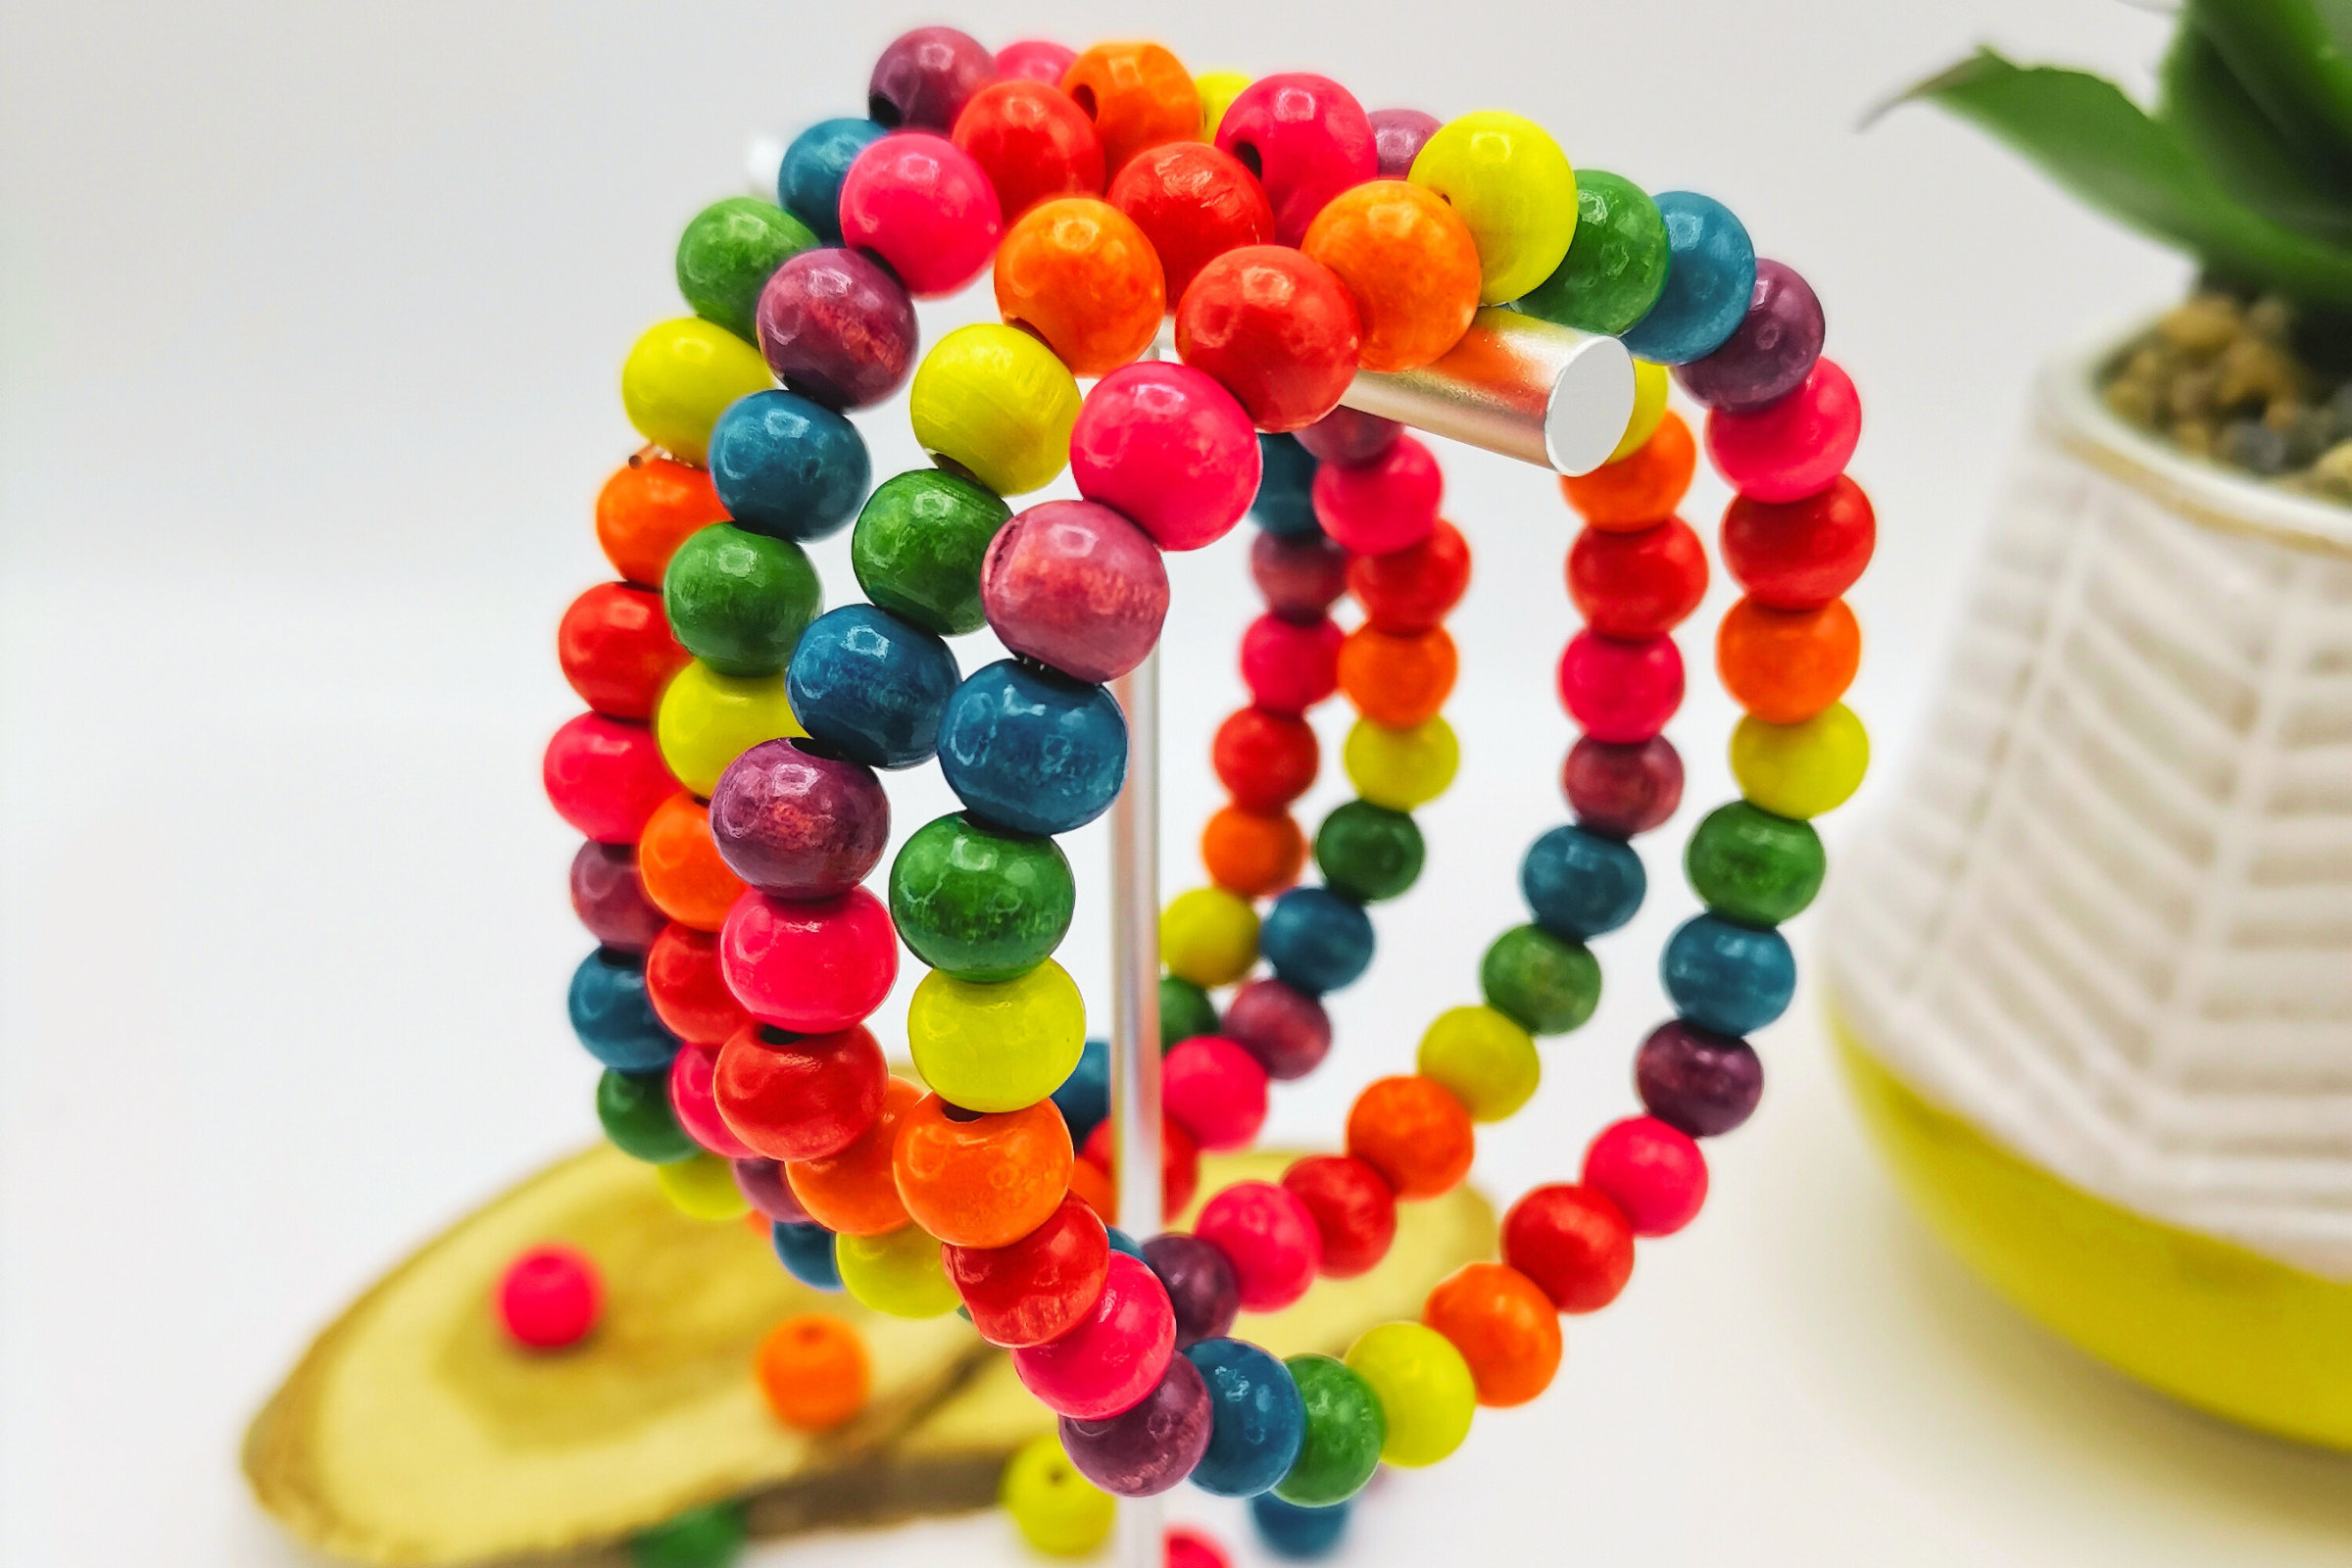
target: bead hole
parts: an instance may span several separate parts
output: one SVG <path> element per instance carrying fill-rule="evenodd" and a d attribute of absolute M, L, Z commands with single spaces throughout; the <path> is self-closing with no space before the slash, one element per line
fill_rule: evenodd
<path fill-rule="evenodd" d="M 869 119 L 887 129 L 897 129 L 903 122 L 903 116 L 898 106 L 882 94 L 872 94 L 868 98 Z"/>
<path fill-rule="evenodd" d="M 984 1113 L 949 1103 L 943 1103 L 943 1113 L 947 1119 L 961 1123 L 967 1123 L 979 1120 Z"/>
<path fill-rule="evenodd" d="M 788 1046 L 801 1040 L 804 1036 L 770 1025 L 760 1024 L 758 1029 L 758 1038 L 764 1044 L 776 1047 Z"/>
<path fill-rule="evenodd" d="M 1095 91 L 1091 85 L 1081 84 L 1071 89 L 1070 95 L 1077 106 L 1090 121 L 1095 120 L 1098 114 L 1098 104 Z"/>
<path fill-rule="evenodd" d="M 1238 141 L 1233 149 L 1234 155 L 1254 178 L 1263 179 L 1262 159 L 1258 149 L 1250 141 Z"/>

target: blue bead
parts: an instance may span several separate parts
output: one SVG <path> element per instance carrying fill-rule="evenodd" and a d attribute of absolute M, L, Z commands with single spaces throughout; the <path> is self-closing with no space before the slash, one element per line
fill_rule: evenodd
<path fill-rule="evenodd" d="M 626 1074 L 665 1070 L 678 1050 L 678 1041 L 658 1021 L 647 995 L 641 959 L 600 948 L 578 965 L 569 986 L 568 1006 L 571 1024 L 582 1046 L 607 1067 Z"/>
<path fill-rule="evenodd" d="M 1280 895 L 1264 918 L 1259 933 L 1259 950 L 1283 983 L 1316 998 L 1348 985 L 1363 973 L 1373 956 L 1375 939 L 1371 922 L 1361 907 L 1320 887 L 1296 887 Z"/>
<path fill-rule="evenodd" d="M 939 755 L 945 779 L 969 810 L 993 824 L 1031 834 L 1060 834 L 1088 823 L 1107 809 L 1125 780 L 1128 737 L 1123 713 L 1105 689 L 1006 659 L 978 670 L 954 692 L 940 726 Z"/>
<path fill-rule="evenodd" d="M 856 604 L 827 612 L 809 625 L 795 649 L 785 679 L 792 711 L 813 741 L 851 760 L 876 768 L 903 768 L 928 760 L 937 750 L 943 711 L 956 686 L 958 671 L 954 655 L 942 638 L 872 605 Z"/>
<path fill-rule="evenodd" d="M 886 134 L 885 127 L 870 120 L 846 118 L 821 121 L 797 136 L 787 150 L 779 170 L 777 203 L 801 220 L 828 246 L 840 246 L 843 237 L 838 215 L 839 192 L 849 167 L 865 147 Z"/>
<path fill-rule="evenodd" d="M 834 1234 L 818 1224 L 778 1221 L 771 1226 L 771 1243 L 786 1271 L 803 1284 L 821 1291 L 837 1292 L 843 1289 L 834 1253 Z"/>
<path fill-rule="evenodd" d="M 1267 1492 L 1250 1498 L 1251 1517 L 1268 1548 L 1278 1555 L 1298 1560 L 1320 1558 L 1335 1549 L 1345 1533 L 1352 1501 L 1345 1501 L 1327 1506 L 1309 1507 L 1290 1503 Z"/>
<path fill-rule="evenodd" d="M 1727 1035 L 1744 1036 L 1771 1023 L 1786 1010 L 1795 988 L 1795 962 L 1789 947 L 1777 930 L 1740 925 L 1712 914 L 1701 914 L 1685 923 L 1670 939 L 1661 957 L 1662 980 L 1679 1012 L 1692 1024 Z"/>
<path fill-rule="evenodd" d="M 837 532 L 857 515 L 871 485 L 871 463 L 862 437 L 844 416 L 796 393 L 773 389 L 750 394 L 729 405 L 713 426 L 709 449 L 709 467 L 716 493 L 738 527 L 778 538 L 809 543 Z"/>
<path fill-rule="evenodd" d="M 1574 826 L 1560 826 L 1540 837 L 1525 854 L 1520 874 L 1522 893 L 1539 925 L 1558 937 L 1580 942 L 1625 925 L 1639 909 L 1645 892 L 1645 871 L 1638 854 L 1627 843 Z"/>
<path fill-rule="evenodd" d="M 1280 1360 L 1253 1345 L 1224 1337 L 1198 1342 L 1182 1351 L 1200 1371 L 1209 1391 L 1212 1425 L 1207 1449 L 1190 1479 L 1211 1494 L 1251 1497 L 1266 1492 L 1286 1475 L 1298 1456 L 1306 1425 L 1304 1403 L 1294 1378 Z"/>
<path fill-rule="evenodd" d="M 1080 1060 L 1059 1088 L 1051 1097 L 1064 1118 L 1073 1147 L 1083 1147 L 1087 1136 L 1107 1116 L 1109 1105 L 1109 1050 L 1107 1041 L 1093 1038 L 1085 1043 Z"/>
<path fill-rule="evenodd" d="M 1755 251 L 1744 227 L 1728 209 L 1707 196 L 1680 191 L 1661 193 L 1654 199 L 1666 225 L 1670 251 L 1669 270 L 1664 288 L 1649 312 L 1622 336 L 1625 347 L 1640 358 L 1671 365 L 1698 360 L 1722 346 L 1747 315 L 1756 274 Z"/>
<path fill-rule="evenodd" d="M 1261 456 L 1261 482 L 1251 507 L 1252 515 L 1263 530 L 1283 537 L 1310 537 L 1321 533 L 1311 505 L 1311 488 L 1318 463 L 1292 434 L 1261 434 L 1257 437 Z"/>
<path fill-rule="evenodd" d="M 1116 1251 L 1124 1253 L 1148 1264 L 1148 1260 L 1140 1245 L 1126 1232 L 1114 1226 L 1105 1226 L 1106 1234 L 1110 1248 Z"/>

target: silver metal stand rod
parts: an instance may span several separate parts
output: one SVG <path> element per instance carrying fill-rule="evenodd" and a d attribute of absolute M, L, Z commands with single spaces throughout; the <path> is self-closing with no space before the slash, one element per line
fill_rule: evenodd
<path fill-rule="evenodd" d="M 1447 355 L 1422 369 L 1396 373 L 1359 371 L 1343 399 L 1343 405 L 1567 474 L 1584 474 L 1605 463 L 1627 428 L 1635 401 L 1633 360 L 1618 339 L 1585 333 L 1500 308 L 1479 310 L 1470 328 Z"/>

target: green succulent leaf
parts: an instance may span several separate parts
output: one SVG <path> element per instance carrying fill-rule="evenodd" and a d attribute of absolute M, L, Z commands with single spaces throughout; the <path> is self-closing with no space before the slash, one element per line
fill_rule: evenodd
<path fill-rule="evenodd" d="M 2258 212 L 2289 226 L 2340 244 L 2352 242 L 2352 185 L 2299 155 L 2203 30 L 2185 25 L 2178 33 L 2163 70 L 2164 100 L 2156 118 L 2174 130 L 2233 196 Z"/>
<path fill-rule="evenodd" d="M 2188 0 L 2182 16 L 2182 31 L 2193 29 L 2208 39 L 2256 104 L 2305 161 L 2332 173 L 2339 181 L 2352 174 L 2352 0 Z"/>

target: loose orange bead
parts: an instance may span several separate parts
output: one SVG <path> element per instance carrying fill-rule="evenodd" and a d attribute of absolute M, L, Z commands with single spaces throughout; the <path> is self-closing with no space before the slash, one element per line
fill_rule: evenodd
<path fill-rule="evenodd" d="M 1138 153 L 1166 142 L 1199 140 L 1200 104 L 1196 82 L 1178 58 L 1163 46 L 1149 41 L 1099 44 L 1078 55 L 1061 78 L 1060 86 L 1094 122 L 1103 149 L 1107 177 L 1112 178 Z"/>
<path fill-rule="evenodd" d="M 853 1324 L 827 1313 L 808 1313 L 784 1319 L 761 1341 L 755 1358 L 755 1372 L 770 1410 L 781 1423 L 801 1431 L 821 1432 L 841 1425 L 864 1408 L 870 1390 L 870 1365 L 861 1335 Z"/>
<path fill-rule="evenodd" d="M 1358 1095 L 1347 1121 L 1347 1152 L 1375 1168 L 1401 1199 L 1431 1199 L 1451 1190 L 1466 1175 L 1474 1155 L 1474 1131 L 1469 1113 L 1449 1092 L 1429 1078 L 1413 1075 L 1377 1079 Z"/>
<path fill-rule="evenodd" d="M 909 1223 L 910 1216 L 897 1190 L 894 1169 L 894 1152 L 898 1130 L 913 1107 L 925 1098 L 925 1091 L 909 1081 L 893 1076 L 886 1084 L 883 1108 L 863 1134 L 837 1154 L 815 1159 L 788 1162 L 784 1168 L 789 1187 L 815 1222 L 839 1234 L 878 1237 Z"/>
<path fill-rule="evenodd" d="M 1556 1306 L 1539 1286 L 1515 1269 L 1496 1262 L 1475 1262 L 1462 1266 L 1436 1287 L 1426 1300 L 1422 1322 L 1452 1344 L 1470 1367 L 1480 1405 L 1506 1407 L 1522 1404 L 1540 1396 L 1554 1378 L 1562 1357 L 1563 1344 Z"/>
<path fill-rule="evenodd" d="M 989 1249 L 1010 1246 L 1041 1226 L 1059 1206 L 1069 1188 L 1074 1155 L 1067 1126 L 1058 1107 L 1050 1099 L 1012 1112 L 979 1114 L 956 1109 L 934 1093 L 908 1110 L 895 1141 L 892 1163 L 898 1193 L 913 1222 L 948 1246 Z"/>
<path fill-rule="evenodd" d="M 1643 446 L 1625 458 L 1581 476 L 1563 476 L 1559 483 L 1570 505 L 1594 528 L 1606 531 L 1626 531 L 1646 528 L 1672 515 L 1688 491 L 1696 466 L 1696 446 L 1689 426 L 1670 410 Z"/>
<path fill-rule="evenodd" d="M 1459 664 L 1453 640 L 1442 626 L 1415 635 L 1381 632 L 1367 623 L 1346 637 L 1337 660 L 1340 687 L 1366 719 L 1382 727 L 1398 730 L 1414 728 L 1439 712 L 1454 684 Z"/>
<path fill-rule="evenodd" d="M 1212 881 L 1219 887 L 1247 898 L 1265 897 L 1294 885 L 1303 867 L 1308 850 L 1300 827 L 1288 812 L 1261 814 L 1229 805 L 1212 815 L 1202 831 L 1200 855 Z"/>
<path fill-rule="evenodd" d="M 994 274 L 995 294 L 1003 319 L 1040 336 L 1076 376 L 1098 377 L 1141 355 L 1153 342 L 1166 307 L 1162 270 L 1152 247 L 1137 224 L 1118 209 L 1096 197 L 1064 197 L 1039 204 L 1010 228 L 997 252 Z"/>
<path fill-rule="evenodd" d="M 1717 666 L 1726 690 L 1754 717 L 1772 724 L 1796 724 L 1825 710 L 1843 695 L 1857 672 L 1860 660 L 1860 631 L 1853 613 L 1841 598 L 1812 611 L 1774 610 L 1742 597 L 1724 617 L 1717 635 Z"/>
<path fill-rule="evenodd" d="M 1115 1183 L 1102 1167 L 1083 1157 L 1073 1161 L 1069 1178 L 1069 1192 L 1086 1203 L 1106 1226 L 1117 1224 L 1117 1208 Z"/>
<path fill-rule="evenodd" d="M 729 519 L 707 471 L 662 456 L 637 455 L 608 479 L 596 503 L 596 529 L 599 543 L 615 570 L 626 580 L 660 590 L 670 556 L 687 537 L 706 526 Z"/>
<path fill-rule="evenodd" d="M 1480 296 L 1480 259 L 1471 231 L 1444 199 L 1425 187 L 1398 180 L 1375 180 L 1345 190 L 1327 203 L 1305 232 L 1299 249 L 1337 272 L 1355 300 L 1363 326 L 1359 362 L 1367 371 L 1407 371 L 1431 364 L 1451 349 L 1471 323 Z"/>
<path fill-rule="evenodd" d="M 719 857 L 709 823 L 709 807 L 683 790 L 656 808 L 642 833 L 638 847 L 638 872 L 648 901 L 672 920 L 699 931 L 714 933 L 723 927 L 728 910 L 747 885 Z"/>

